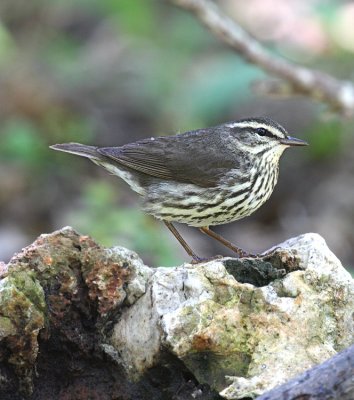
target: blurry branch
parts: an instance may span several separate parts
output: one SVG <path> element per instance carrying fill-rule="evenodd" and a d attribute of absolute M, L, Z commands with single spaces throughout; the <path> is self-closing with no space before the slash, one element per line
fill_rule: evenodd
<path fill-rule="evenodd" d="M 247 61 L 260 67 L 264 70 L 282 80 L 274 80 L 257 85 L 257 89 L 267 94 L 284 95 L 288 95 L 301 94 L 329 105 L 332 109 L 346 116 L 350 116 L 354 114 L 354 85 L 352 82 L 339 80 L 323 72 L 296 65 L 269 52 L 264 47 L 233 20 L 221 12 L 217 6 L 209 0 L 169 0 L 174 4 L 195 14 L 197 18 L 217 36 L 232 48 Z"/>

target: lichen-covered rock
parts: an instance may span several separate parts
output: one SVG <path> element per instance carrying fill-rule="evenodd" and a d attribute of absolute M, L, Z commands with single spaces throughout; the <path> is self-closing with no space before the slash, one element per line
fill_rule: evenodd
<path fill-rule="evenodd" d="M 17 374 L 23 378 L 20 381 L 20 389 L 24 392 L 31 392 L 33 387 L 32 380 L 33 367 L 38 354 L 38 347 L 37 338 L 40 330 L 45 327 L 46 315 L 46 309 L 43 290 L 39 283 L 31 272 L 17 271 L 0 280 L 0 341 L 4 342 L 9 353 L 8 361 L 14 368 Z"/>
<path fill-rule="evenodd" d="M 354 282 L 350 275 L 328 248 L 324 240 L 317 234 L 306 234 L 279 245 L 280 260 L 286 254 L 297 254 L 301 264 L 294 268 L 294 256 L 290 257 L 290 272 L 271 273 L 270 282 L 259 287 L 249 283 L 240 283 L 226 270 L 227 260 L 219 260 L 197 265 L 186 264 L 176 268 L 158 268 L 149 280 L 147 292 L 129 308 L 124 311 L 113 332 L 111 343 L 129 374 L 136 377 L 155 364 L 161 355 L 161 349 L 168 349 L 183 361 L 200 382 L 206 382 L 219 390 L 222 396 L 228 399 L 254 397 L 287 380 L 291 377 L 327 359 L 340 350 L 354 342 Z"/>
<path fill-rule="evenodd" d="M 100 246 L 89 237 L 80 235 L 71 228 L 67 227 L 53 233 L 41 235 L 35 242 L 13 257 L 7 265 L 0 262 L 0 398 L 4 398 L 2 389 L 7 387 L 7 378 L 2 375 L 2 365 L 11 365 L 17 375 L 20 392 L 28 396 L 33 392 L 33 374 L 39 351 L 39 334 L 45 342 L 51 335 L 56 335 L 55 342 L 70 343 L 66 351 L 71 347 L 76 348 L 75 352 L 83 357 L 92 353 L 99 342 L 108 320 L 114 318 L 124 300 L 128 306 L 138 299 L 145 291 L 145 283 L 152 272 L 150 268 L 146 267 L 135 253 L 123 248 L 108 249 Z"/>
<path fill-rule="evenodd" d="M 256 259 L 222 259 L 196 265 L 187 264 L 173 268 L 148 268 L 134 252 L 120 247 L 104 248 L 87 236 L 78 235 L 71 227 L 42 236 L 17 255 L 6 266 L 0 262 L 0 399 L 18 400 L 34 392 L 32 399 L 47 400 L 49 390 L 53 398 L 118 398 L 164 399 L 164 392 L 177 399 L 188 398 L 212 399 L 220 398 L 215 389 L 226 399 L 254 397 L 327 358 L 354 342 L 354 281 L 318 235 L 308 234 L 286 241 L 275 252 Z M 134 384 L 126 379 L 126 373 L 137 380 Z M 180 397 L 181 387 L 187 392 L 186 397 Z M 22 393 L 17 396 L 18 387 Z"/>
<path fill-rule="evenodd" d="M 98 302 L 98 310 L 101 316 L 105 316 L 110 312 L 116 310 L 126 300 L 126 304 L 131 304 L 145 292 L 145 286 L 148 276 L 152 274 L 152 270 L 144 265 L 139 257 L 133 252 L 122 247 L 105 248 L 97 246 L 82 251 L 81 263 L 83 276 L 85 283 L 89 289 L 88 293 L 91 300 Z"/>

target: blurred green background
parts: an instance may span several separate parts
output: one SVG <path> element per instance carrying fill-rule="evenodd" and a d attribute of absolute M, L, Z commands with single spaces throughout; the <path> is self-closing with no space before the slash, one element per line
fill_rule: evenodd
<path fill-rule="evenodd" d="M 216 39 L 191 16 L 164 0 L 56 0 L 1 0 L 0 7 L 0 259 L 7 261 L 14 252 L 33 241 L 39 234 L 70 225 L 107 246 L 120 245 L 135 249 L 149 265 L 173 265 L 189 259 L 164 225 L 139 211 L 137 197 L 123 182 L 83 159 L 49 150 L 50 144 L 72 141 L 105 146 L 119 145 L 145 137 L 169 134 L 212 125 L 247 116 L 269 116 L 282 124 L 293 134 L 310 142 L 310 147 L 286 152 L 281 162 L 279 183 L 273 195 L 263 208 L 247 219 L 215 229 L 245 249 L 258 252 L 286 239 L 309 231 L 318 232 L 347 267 L 354 267 L 354 193 L 353 120 L 344 119 L 322 106 L 304 98 L 279 99 L 261 96 L 251 91 L 252 81 L 267 78 L 261 70 L 246 63 Z M 341 1 L 289 0 L 224 0 L 218 2 L 224 11 L 260 40 L 274 53 L 309 67 L 319 68 L 341 78 L 352 79 L 354 74 L 354 3 Z M 193 228 L 179 227 L 196 252 L 204 256 L 228 252 Z"/>

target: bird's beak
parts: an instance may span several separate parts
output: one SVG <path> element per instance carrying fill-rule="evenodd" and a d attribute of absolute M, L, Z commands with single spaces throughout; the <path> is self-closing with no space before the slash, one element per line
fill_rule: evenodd
<path fill-rule="evenodd" d="M 280 140 L 280 143 L 287 146 L 307 146 L 308 144 L 308 143 L 300 139 L 295 138 L 290 136 L 288 136 L 285 138 Z"/>

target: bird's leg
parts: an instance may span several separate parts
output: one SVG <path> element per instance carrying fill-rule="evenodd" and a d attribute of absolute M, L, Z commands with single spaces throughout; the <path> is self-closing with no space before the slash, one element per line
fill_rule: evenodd
<path fill-rule="evenodd" d="M 203 261 L 205 260 L 196 255 L 186 242 L 182 237 L 175 227 L 174 227 L 172 223 L 165 221 L 163 221 L 167 227 L 172 233 L 176 238 L 185 250 L 186 251 L 188 255 L 192 257 L 194 263 L 197 263 Z"/>
<path fill-rule="evenodd" d="M 221 243 L 228 248 L 235 252 L 240 258 L 249 257 L 255 258 L 257 256 L 246 252 L 218 234 L 213 231 L 208 228 L 210 227 L 202 227 L 198 229 L 203 233 L 215 239 Z"/>
<path fill-rule="evenodd" d="M 276 247 L 270 250 L 267 250 L 267 251 L 260 254 L 259 257 L 271 257 L 275 255 L 277 253 L 282 250 L 285 250 L 281 247 L 277 246 Z"/>

